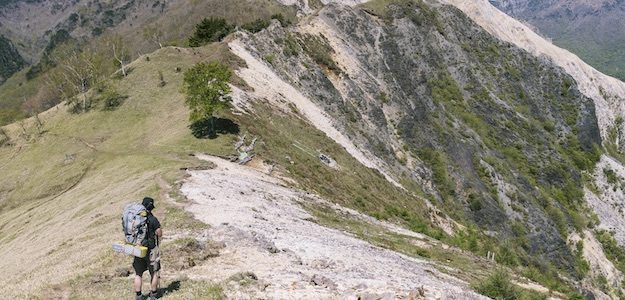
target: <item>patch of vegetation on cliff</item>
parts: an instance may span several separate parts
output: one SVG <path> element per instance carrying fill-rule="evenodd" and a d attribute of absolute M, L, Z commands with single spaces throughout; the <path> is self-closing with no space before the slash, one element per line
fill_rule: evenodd
<path fill-rule="evenodd" d="M 26 64 L 26 63 L 10 40 L 5 37 L 4 35 L 0 35 L 0 85 L 6 81 L 10 77 L 15 73 L 22 69 Z"/>
<path fill-rule="evenodd" d="M 427 25 L 425 24 L 434 26 L 439 33 L 445 35 L 444 26 L 436 9 L 431 7 L 422 0 L 375 0 L 373 1 L 369 1 L 361 5 L 360 7 L 369 13 L 383 18 L 387 23 L 391 23 L 393 19 L 409 18 L 416 26 Z"/>
<path fill-rule="evenodd" d="M 259 104 L 254 109 L 254 115 L 250 118 L 239 119 L 244 129 L 252 135 L 262 137 L 263 143 L 256 149 L 257 155 L 270 164 L 280 169 L 298 182 L 304 190 L 309 190 L 318 194 L 325 198 L 349 207 L 352 207 L 382 219 L 394 220 L 405 224 L 411 229 L 439 238 L 445 235 L 439 229 L 430 223 L 427 208 L 422 201 L 414 201 L 414 196 L 392 185 L 379 172 L 365 167 L 351 156 L 339 145 L 330 140 L 325 134 L 313 128 L 300 118 L 292 115 L 277 113 L 265 104 Z M 339 164 L 340 170 L 333 169 L 321 162 L 317 156 L 300 149 L 314 149 L 331 157 Z"/>
<path fill-rule="evenodd" d="M 625 273 L 625 250 L 619 245 L 611 232 L 604 230 L 595 230 L 595 235 L 597 239 L 601 244 L 604 252 L 606 256 L 614 265 L 621 272 Z"/>
<path fill-rule="evenodd" d="M 523 289 L 512 283 L 511 276 L 504 270 L 502 269 L 497 271 L 483 281 L 478 284 L 473 285 L 476 291 L 484 295 L 494 299 L 508 299 L 531 300 L 548 299 L 548 296 L 537 292 Z"/>
<path fill-rule="evenodd" d="M 300 44 L 305 52 L 318 64 L 323 67 L 336 74 L 340 74 L 342 72 L 340 68 L 332 58 L 333 49 L 328 43 L 324 36 L 304 35 L 301 40 Z"/>

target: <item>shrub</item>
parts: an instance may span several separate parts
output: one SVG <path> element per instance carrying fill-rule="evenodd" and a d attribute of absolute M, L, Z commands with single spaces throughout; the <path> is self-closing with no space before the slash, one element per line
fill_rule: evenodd
<path fill-rule="evenodd" d="M 120 94 L 116 89 L 111 86 L 105 86 L 99 90 L 100 93 L 96 101 L 102 102 L 102 109 L 110 111 L 115 109 L 120 106 L 127 97 L 127 96 Z"/>
<path fill-rule="evenodd" d="M 518 265 L 518 257 L 514 251 L 513 246 L 509 243 L 504 243 L 500 248 L 498 255 L 496 257 L 496 261 L 501 264 L 513 267 Z"/>
<path fill-rule="evenodd" d="M 546 295 L 533 291 L 523 289 L 512 283 L 509 275 L 502 270 L 498 270 L 483 282 L 476 286 L 474 286 L 475 290 L 481 294 L 497 300 L 515 300 L 517 299 L 528 300 L 549 299 Z"/>
<path fill-rule="evenodd" d="M 499 270 L 489 277 L 486 280 L 475 287 L 475 290 L 481 294 L 490 297 L 494 299 L 503 299 L 507 300 L 518 299 L 520 298 L 520 294 L 518 289 L 511 282 L 509 275 L 502 270 Z"/>
<path fill-rule="evenodd" d="M 258 19 L 257 20 L 247 23 L 241 26 L 244 29 L 252 33 L 260 32 L 262 30 L 266 28 L 270 25 L 270 20 Z"/>
<path fill-rule="evenodd" d="M 612 185 L 615 185 L 617 182 L 618 184 L 618 178 L 616 174 L 613 170 L 605 168 L 603 168 L 603 172 L 606 177 L 608 183 Z"/>
<path fill-rule="evenodd" d="M 303 47 L 307 54 L 319 65 L 325 67 L 336 74 L 340 74 L 341 70 L 332 58 L 331 55 L 334 51 L 330 45 L 321 37 L 311 35 L 307 35 L 304 39 Z"/>
<path fill-rule="evenodd" d="M 291 22 L 290 20 L 286 18 L 280 13 L 270 16 L 272 17 L 269 18 L 279 21 L 282 27 L 285 27 L 291 24 Z"/>
<path fill-rule="evenodd" d="M 196 30 L 191 38 L 190 36 L 188 43 L 190 47 L 198 47 L 204 45 L 208 43 L 220 41 L 231 32 L 234 28 L 232 25 L 228 24 L 226 20 L 221 18 L 204 18 L 200 23 L 196 25 Z"/>
<path fill-rule="evenodd" d="M 448 72 L 442 72 L 434 79 L 429 80 L 428 84 L 431 90 L 432 97 L 435 103 L 447 103 L 451 102 L 457 105 L 464 101 L 461 91 L 456 81 L 451 76 Z"/>
<path fill-rule="evenodd" d="M 432 180 L 438 189 L 442 196 L 446 199 L 454 195 L 455 185 L 447 171 L 448 160 L 444 152 L 436 150 L 432 148 L 422 148 L 417 151 L 418 157 L 428 164 L 432 171 Z"/>
<path fill-rule="evenodd" d="M 481 210 L 483 206 L 482 204 L 482 200 L 476 195 L 472 193 L 469 196 L 469 207 L 471 211 L 477 211 Z"/>
<path fill-rule="evenodd" d="M 576 249 L 574 250 L 575 262 L 574 267 L 576 272 L 580 275 L 581 279 L 585 277 L 588 274 L 590 267 L 587 261 L 584 259 L 583 254 L 583 240 L 581 240 L 576 243 Z"/>
<path fill-rule="evenodd" d="M 288 57 L 289 56 L 296 56 L 300 54 L 301 48 L 297 40 L 291 34 L 287 34 L 287 36 L 285 40 L 284 39 L 285 47 L 283 51 L 283 54 Z"/>
<path fill-rule="evenodd" d="M 625 272 L 625 250 L 619 246 L 612 234 L 610 232 L 603 230 L 596 230 L 595 232 L 597 240 L 601 243 L 602 247 L 607 258 L 612 261 L 616 268 L 621 272 Z"/>

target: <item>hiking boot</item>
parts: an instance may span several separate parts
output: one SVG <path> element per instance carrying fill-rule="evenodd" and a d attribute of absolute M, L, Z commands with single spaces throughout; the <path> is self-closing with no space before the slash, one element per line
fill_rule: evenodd
<path fill-rule="evenodd" d="M 143 295 L 137 295 L 135 298 L 135 300 L 143 300 Z"/>
<path fill-rule="evenodd" d="M 150 292 L 149 300 L 156 300 L 157 298 L 157 292 Z"/>

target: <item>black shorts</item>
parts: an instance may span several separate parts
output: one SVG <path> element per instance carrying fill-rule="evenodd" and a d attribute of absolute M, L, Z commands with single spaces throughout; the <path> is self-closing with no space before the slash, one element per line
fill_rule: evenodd
<path fill-rule="evenodd" d="M 155 271 L 156 272 L 160 270 L 161 266 L 160 265 L 160 258 L 158 261 L 150 263 L 150 259 L 151 255 L 148 254 L 145 258 L 134 257 L 133 266 L 136 275 L 142 276 L 142 275 L 145 271 L 149 271 L 150 275 L 153 275 Z"/>

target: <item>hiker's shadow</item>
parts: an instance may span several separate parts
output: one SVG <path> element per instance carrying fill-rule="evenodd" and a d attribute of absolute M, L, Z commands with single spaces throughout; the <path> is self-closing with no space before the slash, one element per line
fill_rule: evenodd
<path fill-rule="evenodd" d="M 158 294 L 162 297 L 164 296 L 172 293 L 179 290 L 181 286 L 181 282 L 178 280 L 171 282 L 167 287 L 161 288 L 160 287 L 159 292 Z"/>

